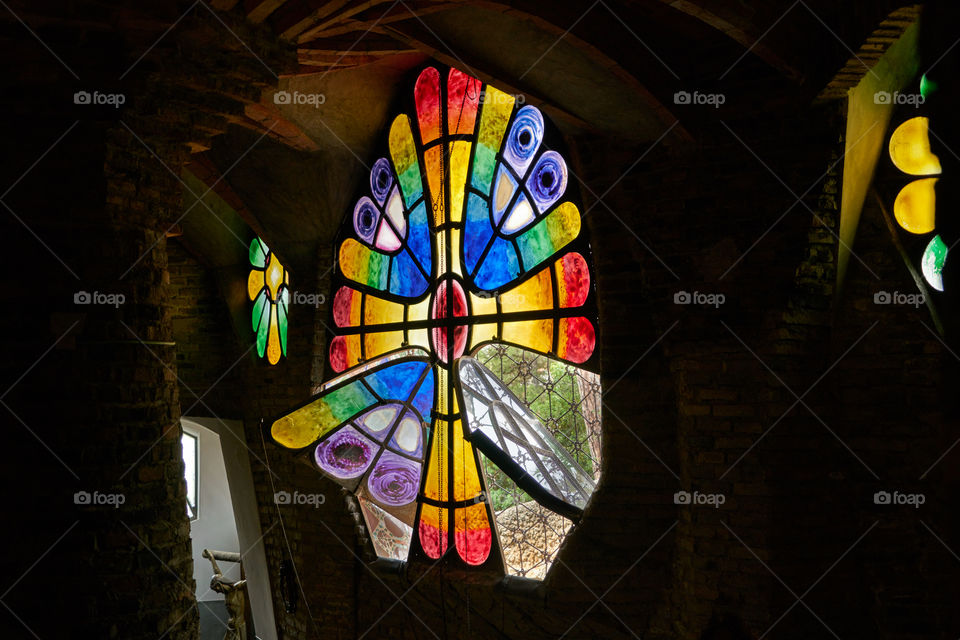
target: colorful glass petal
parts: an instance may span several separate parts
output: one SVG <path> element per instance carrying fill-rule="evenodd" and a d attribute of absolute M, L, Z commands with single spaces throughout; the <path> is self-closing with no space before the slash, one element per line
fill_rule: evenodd
<path fill-rule="evenodd" d="M 935 186 L 938 178 L 927 178 L 912 181 L 899 192 L 894 203 L 894 215 L 900 226 L 911 233 L 922 234 L 928 233 L 935 228 L 935 219 L 936 205 Z"/>
<path fill-rule="evenodd" d="M 939 235 L 936 235 L 928 244 L 922 256 L 922 271 L 927 282 L 935 289 L 942 292 L 944 290 L 942 277 L 942 273 L 947 256 L 948 248 Z"/>
<path fill-rule="evenodd" d="M 900 124 L 891 136 L 889 144 L 889 154 L 895 166 L 905 173 L 912 175 L 933 175 L 941 173 L 940 159 L 931 151 L 929 136 L 929 118 L 920 116 L 910 119 Z"/>

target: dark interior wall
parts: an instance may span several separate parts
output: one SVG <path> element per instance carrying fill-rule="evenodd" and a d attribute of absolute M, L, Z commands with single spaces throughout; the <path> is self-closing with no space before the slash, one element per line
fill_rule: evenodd
<path fill-rule="evenodd" d="M 376 576 L 359 562 L 358 534 L 335 485 L 260 440 L 259 421 L 305 399 L 323 378 L 323 310 L 293 309 L 289 357 L 277 368 L 244 354 L 252 336 L 230 336 L 226 308 L 214 303 L 214 275 L 164 234 L 180 212 L 181 186 L 160 161 L 179 168 L 198 121 L 208 128 L 223 102 L 183 92 L 206 105 L 157 116 L 169 85 L 155 84 L 123 119 L 155 151 L 149 151 L 112 114 L 72 111 L 68 91 L 37 91 L 36 76 L 66 88 L 73 81 L 22 33 L 15 39 L 33 73 L 7 79 L 5 139 L 12 150 L 1 162 L 7 214 L 2 222 L 10 274 L 2 286 L 14 309 L 0 318 L 9 346 L 3 369 L 8 461 L 4 466 L 9 508 L 20 517 L 17 540 L 0 558 L 8 582 L 0 622 L 13 638 L 30 628 L 41 637 L 194 637 L 197 627 L 177 425 L 180 410 L 193 402 L 183 391 L 212 385 L 213 361 L 241 363 L 210 395 L 211 408 L 244 415 L 280 627 L 285 638 L 344 637 L 459 637 L 621 637 L 696 638 L 724 613 L 735 614 L 757 637 L 777 622 L 768 637 L 850 637 L 957 637 L 955 561 L 949 548 L 960 536 L 950 502 L 957 479 L 950 465 L 953 422 L 942 413 L 941 367 L 947 355 L 923 308 L 873 305 L 875 291 L 914 291 L 875 206 L 867 206 L 855 250 L 844 298 L 833 297 L 836 215 L 841 124 L 835 108 L 782 107 L 781 95 L 756 96 L 756 112 L 730 121 L 703 115 L 694 147 L 652 151 L 620 178 L 646 150 L 596 138 L 576 140 L 601 297 L 600 329 L 605 396 L 604 475 L 597 496 L 541 590 L 527 594 L 441 575 Z M 279 564 L 293 559 L 302 594 L 296 614 L 284 614 Z M 922 510 L 873 505 L 878 490 L 925 493 Z M 724 494 L 721 508 L 675 506 L 672 494 L 681 489 Z M 273 505 L 273 491 L 320 492 L 326 499 L 318 508 Z M 326 292 L 331 248 L 320 245 L 306 281 Z M 677 291 L 725 294 L 720 308 L 674 305 Z M 77 291 L 125 294 L 121 307 L 74 305 Z M 123 496 L 123 505 L 76 505 L 77 491 Z M 72 32 L 52 41 L 63 56 L 81 49 Z M 173 4 L 140 49 L 138 56 L 178 14 Z M 232 53 L 195 63 L 208 79 Z M 49 601 L 66 603 L 63 616 L 50 616 Z M 193 55 L 165 45 L 157 55 Z M 791 188 L 809 207 L 795 205 Z"/>

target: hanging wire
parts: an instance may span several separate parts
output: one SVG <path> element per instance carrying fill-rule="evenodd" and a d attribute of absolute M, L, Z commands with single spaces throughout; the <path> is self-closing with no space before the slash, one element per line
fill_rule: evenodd
<path fill-rule="evenodd" d="M 296 563 L 288 537 L 279 504 L 274 500 L 281 529 L 296 581 L 316 638 L 321 637 L 315 620 L 310 609 L 308 600 L 302 585 Z M 274 496 L 277 494 L 274 480 L 274 475 L 271 469 L 263 434 L 263 419 L 260 423 L 259 433 L 264 455 L 264 462 L 267 468 L 272 492 Z"/>

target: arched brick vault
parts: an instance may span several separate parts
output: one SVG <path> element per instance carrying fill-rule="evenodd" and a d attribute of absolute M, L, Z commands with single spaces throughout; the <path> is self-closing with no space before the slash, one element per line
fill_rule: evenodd
<path fill-rule="evenodd" d="M 345 152 L 312 139 L 297 122 L 277 123 L 284 135 L 269 135 L 231 172 L 230 166 L 274 121 L 268 95 L 276 80 L 219 24 L 221 19 L 278 74 L 297 73 L 293 53 L 276 40 L 324 27 L 299 47 L 300 64 L 342 53 L 342 44 L 304 54 L 317 42 L 348 40 L 379 7 L 220 2 L 217 16 L 196 5 L 129 77 L 132 100 L 120 117 L 64 112 L 62 90 L 35 91 L 46 75 L 63 83 L 70 77 L 16 22 L 4 22 L 34 72 L 5 78 L 25 99 L 12 105 L 7 138 L 42 154 L 36 138 L 53 141 L 78 117 L 83 122 L 4 199 L 79 277 L 75 279 L 45 253 L 36 271 L 52 295 L 3 322 L 10 332 L 29 324 L 50 329 L 17 342 L 3 368 L 15 381 L 56 338 L 65 337 L 4 399 L 66 464 L 47 456 L 30 432 L 13 424 L 11 450 L 40 452 L 9 464 L 10 487 L 36 477 L 41 499 L 65 509 L 39 510 L 21 492 L 10 499 L 28 519 L 32 539 L 2 561 L 16 577 L 64 531 L 49 559 L 77 569 L 55 585 L 30 572 L 4 600 L 31 629 L 60 626 L 22 595 L 32 590 L 76 603 L 78 627 L 86 636 L 192 635 L 190 564 L 175 422 L 205 390 L 219 384 L 212 369 L 188 387 L 177 384 L 171 290 L 182 293 L 186 266 L 206 273 L 203 289 L 227 298 L 239 332 L 220 336 L 238 343 L 237 405 L 211 408 L 224 417 L 245 417 L 279 624 L 289 637 L 424 637 L 416 613 L 441 637 L 559 637 L 577 622 L 568 637 L 698 637 L 715 613 L 735 613 L 759 634 L 794 602 L 747 546 L 800 595 L 875 519 L 859 500 L 878 488 L 870 475 L 809 413 L 792 412 L 762 448 L 719 477 L 794 400 L 748 347 L 799 395 L 877 319 L 883 321 L 806 401 L 830 426 L 837 423 L 870 468 L 890 470 L 904 464 L 904 419 L 931 405 L 940 346 L 905 309 L 891 317 L 863 304 L 877 287 L 909 289 L 869 211 L 858 249 L 882 286 L 863 269 L 851 274 L 851 292 L 830 319 L 833 240 L 828 232 L 838 187 L 827 169 L 836 158 L 836 110 L 805 106 L 849 55 L 838 46 L 806 46 L 817 21 L 797 5 L 759 47 L 761 62 L 749 55 L 731 71 L 726 125 L 710 115 L 680 114 L 696 145 L 675 136 L 649 150 L 661 130 L 624 131 L 583 117 L 587 96 L 564 96 L 564 84 L 530 77 L 529 94 L 547 103 L 575 149 L 599 278 L 601 354 L 606 397 L 604 476 L 596 499 L 542 588 L 526 593 L 426 576 L 384 618 L 377 619 L 419 576 L 373 576 L 348 553 L 357 535 L 332 485 L 269 450 L 274 482 L 264 465 L 255 422 L 302 399 L 321 378 L 324 349 L 318 318 L 294 314 L 289 359 L 273 370 L 247 356 L 242 300 L 230 286 L 244 260 L 241 248 L 207 251 L 210 228 L 183 219 L 183 249 L 167 250 L 166 232 L 182 213 L 179 168 L 224 178 L 220 196 L 235 192 L 238 214 L 294 265 L 296 276 L 326 292 L 329 237 L 363 171 L 356 163 L 342 175 L 347 188 L 326 196 L 309 189 L 310 171 L 330 173 L 353 161 Z M 846 637 L 876 636 L 884 624 L 910 624 L 896 604 L 935 592 L 943 596 L 915 604 L 917 615 L 950 626 L 949 556 L 913 521 L 884 525 L 810 597 L 810 605 Z M 89 61 L 75 70 L 87 82 L 119 76 L 189 8 L 169 3 L 152 16 L 133 8 L 82 20 L 42 5 L 12 6 L 63 58 Z M 611 4 L 615 11 L 676 37 L 677 72 L 684 80 L 723 71 L 779 14 L 765 4 L 747 19 L 733 2 L 669 7 Z M 394 56 L 406 70 L 427 54 L 450 56 L 424 35 L 421 22 L 399 18 L 373 34 L 408 46 L 359 60 L 356 73 Z M 650 69 L 619 67 L 611 71 L 662 125 L 678 83 Z M 599 8 L 571 30 L 571 42 L 594 62 L 616 60 L 615 19 Z M 886 10 L 865 2 L 839 15 L 825 2 L 807 4 L 850 42 L 859 42 Z M 287 514 L 281 529 L 272 504 L 272 489 L 317 487 L 331 498 L 313 513 Z M 70 509 L 72 491 L 98 488 L 124 491 L 131 505 L 115 514 Z M 943 420 L 929 410 L 911 439 L 909 466 L 918 466 L 939 449 Z M 671 495 L 680 487 L 727 493 L 736 509 L 716 512 L 677 509 Z M 277 566 L 292 554 L 307 595 L 296 614 L 283 615 Z M 67 303 L 78 286 L 122 290 L 131 306 L 78 311 Z M 532 5 L 495 6 L 531 22 L 549 38 L 574 22 L 562 7 L 551 17 Z M 824 225 L 805 208 L 788 217 L 739 263 L 735 261 L 794 200 L 758 160 L 796 188 Z M 720 312 L 674 307 L 671 295 L 680 288 L 724 293 L 730 302 Z M 520 76 L 473 46 L 469 65 L 500 86 L 524 88 Z M 15 219 L 4 220 L 14 261 L 33 262 L 44 248 Z M 825 631 L 814 618 L 796 616 L 775 637 L 810 637 Z M 10 157 L 3 164 L 11 185 L 32 160 Z M 903 579 L 902 568 L 920 566 L 936 588 Z M 442 24 L 443 7 L 414 4 L 422 19 Z M 270 206 L 280 174 L 287 174 L 286 207 Z M 920 544 L 915 556 L 890 558 L 883 550 Z M 64 401 L 51 405 L 51 379 L 76 381 L 55 391 Z M 302 233 L 304 212 L 325 220 Z M 863 356 L 885 350 L 882 368 Z M 76 55 L 96 42 L 100 57 Z M 380 135 L 383 122 L 368 122 L 371 136 Z M 943 486 L 928 495 L 946 505 Z M 118 278 L 116 262 L 135 266 Z M 895 391 L 910 400 L 890 402 Z"/>

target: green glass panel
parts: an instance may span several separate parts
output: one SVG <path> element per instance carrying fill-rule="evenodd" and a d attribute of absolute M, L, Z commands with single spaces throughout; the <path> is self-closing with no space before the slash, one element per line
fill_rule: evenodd
<path fill-rule="evenodd" d="M 251 265 L 261 269 L 265 267 L 267 254 L 269 250 L 263 242 L 258 238 L 254 238 L 250 245 L 249 254 L 249 258 Z"/>
<path fill-rule="evenodd" d="M 254 303 L 251 317 L 252 321 L 252 328 L 254 332 L 258 332 L 262 322 L 263 322 L 269 317 L 269 300 L 268 295 L 265 289 L 261 289 Z M 267 309 L 267 314 L 264 313 L 265 306 Z"/>
<path fill-rule="evenodd" d="M 288 321 L 287 317 L 289 300 L 289 291 L 285 286 L 281 290 L 278 303 L 278 322 L 281 352 L 285 357 L 287 350 L 287 337 Z"/>
<path fill-rule="evenodd" d="M 260 357 L 264 356 L 269 333 L 270 323 L 270 317 L 272 304 L 268 303 L 262 307 L 261 319 L 257 331 L 257 350 Z"/>
<path fill-rule="evenodd" d="M 359 380 L 357 380 L 328 394 L 324 399 L 330 409 L 331 414 L 338 424 L 350 418 L 364 410 L 376 402 L 375 398 Z"/>
<path fill-rule="evenodd" d="M 922 259 L 922 270 L 925 278 L 930 285 L 932 287 L 938 291 L 943 291 L 942 272 L 949 249 L 938 234 L 929 243 L 924 252 Z"/>
<path fill-rule="evenodd" d="M 923 74 L 920 83 L 920 93 L 925 100 L 931 94 L 938 89 L 938 83 L 932 80 L 925 74 Z"/>

